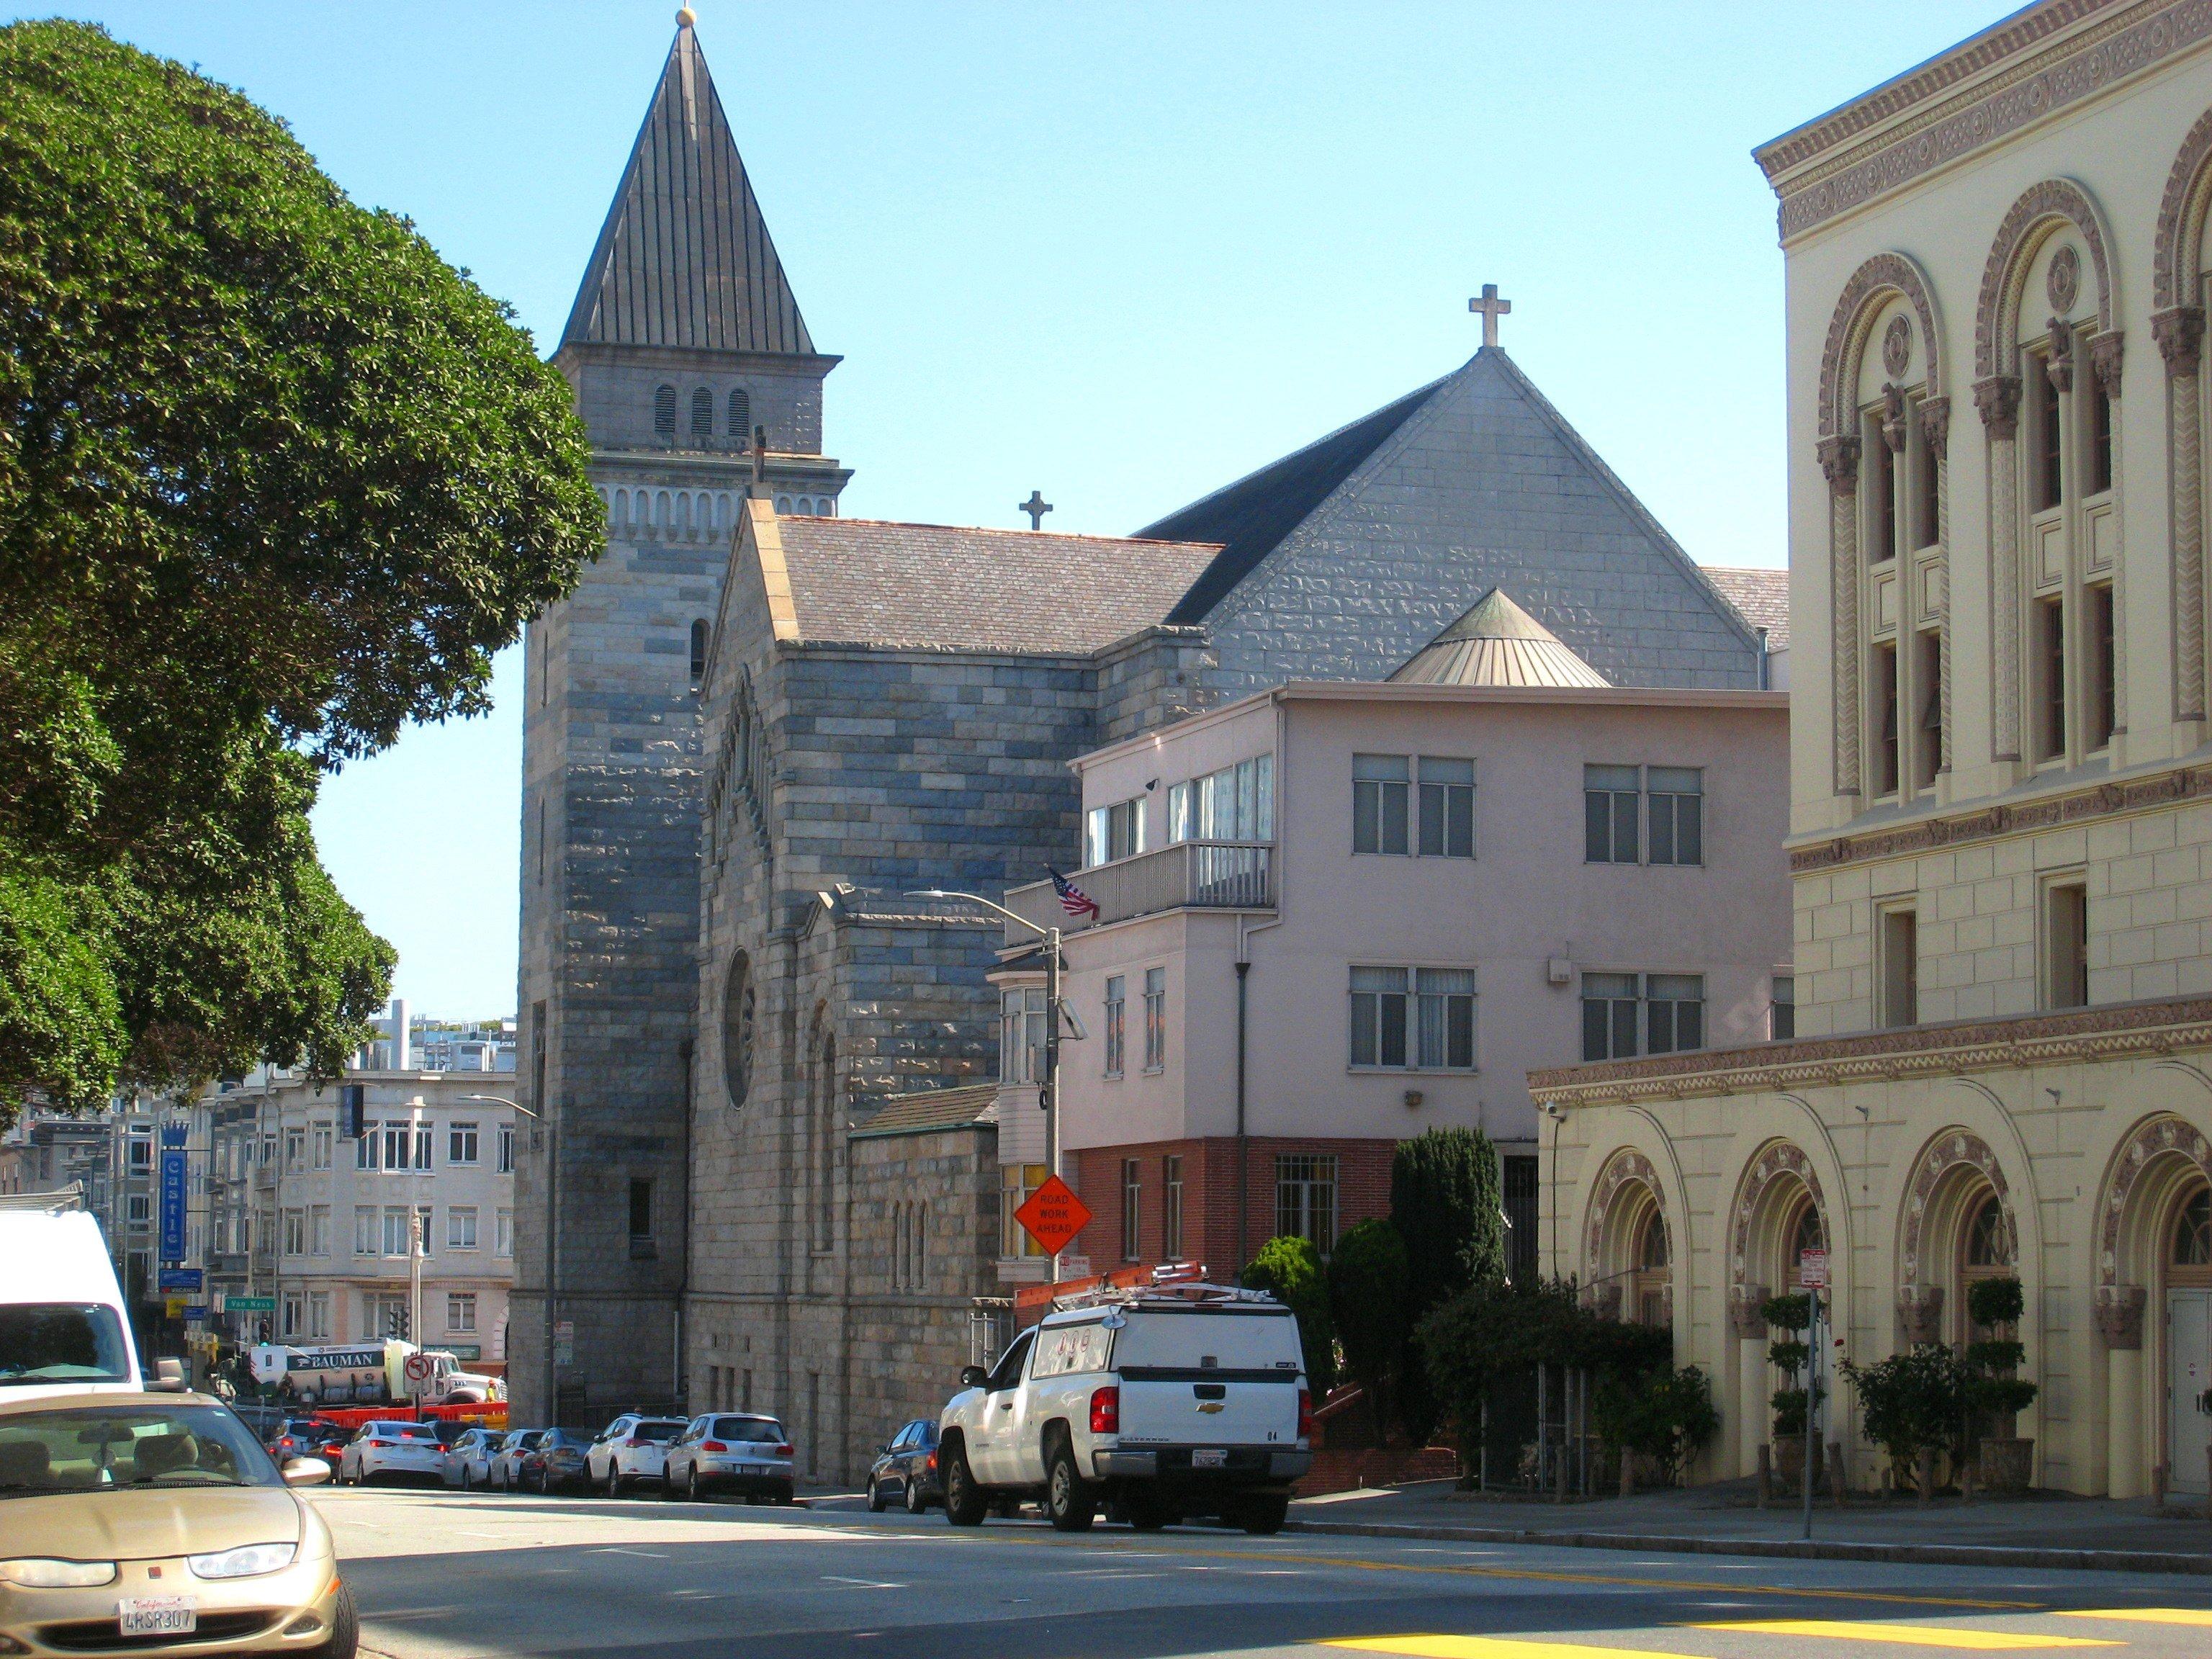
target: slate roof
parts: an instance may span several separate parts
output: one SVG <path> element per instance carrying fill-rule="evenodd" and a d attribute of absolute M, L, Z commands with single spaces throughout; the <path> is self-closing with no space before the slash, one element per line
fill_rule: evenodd
<path fill-rule="evenodd" d="M 1611 683 L 1498 588 L 1492 588 L 1462 617 L 1389 677 L 1391 683 L 1486 686 L 1608 687 Z"/>
<path fill-rule="evenodd" d="M 812 355 L 814 347 L 768 231 L 692 27 L 680 25 L 562 334 L 562 341 Z"/>
<path fill-rule="evenodd" d="M 1177 542 L 843 519 L 779 516 L 777 520 L 799 637 L 810 642 L 1050 654 L 1087 654 L 1162 620 L 1221 550 L 1215 546 Z"/>
<path fill-rule="evenodd" d="M 1753 629 L 1765 628 L 1769 652 L 1778 653 L 1790 649 L 1790 574 L 1786 568 L 1704 567 L 1705 574 Z"/>
<path fill-rule="evenodd" d="M 1164 620 L 1171 623 L 1196 625 L 1273 550 L 1334 492 L 1445 383 L 1440 379 L 1135 532 L 1139 538 L 1220 544 L 1219 552 Z"/>
<path fill-rule="evenodd" d="M 851 1129 L 854 1139 L 920 1133 L 973 1127 L 995 1103 L 998 1091 L 995 1082 L 890 1097 L 877 1112 Z"/>

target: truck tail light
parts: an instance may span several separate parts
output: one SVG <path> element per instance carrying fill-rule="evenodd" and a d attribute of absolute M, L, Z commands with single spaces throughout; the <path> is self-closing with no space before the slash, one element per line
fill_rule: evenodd
<path fill-rule="evenodd" d="M 1297 1436 L 1301 1439 L 1310 1439 L 1316 1431 L 1316 1421 L 1313 1411 L 1311 1395 L 1309 1389 L 1302 1388 L 1298 1390 L 1297 1401 L 1298 1414 Z"/>
<path fill-rule="evenodd" d="M 1090 1428 L 1092 1434 L 1119 1434 L 1119 1386 L 1109 1385 L 1096 1389 L 1091 1395 L 1090 1407 Z"/>
<path fill-rule="evenodd" d="M 718 1454 L 726 1451 L 727 1448 L 723 1443 L 710 1440 L 701 1443 L 699 1448 L 700 1451 Z"/>

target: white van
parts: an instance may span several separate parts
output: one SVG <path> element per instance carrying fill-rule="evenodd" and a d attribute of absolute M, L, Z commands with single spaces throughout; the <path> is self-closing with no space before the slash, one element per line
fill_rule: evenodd
<path fill-rule="evenodd" d="M 72 1192 L 0 1198 L 0 1401 L 88 1392 L 139 1392 L 145 1387 L 124 1299 L 97 1222 Z"/>

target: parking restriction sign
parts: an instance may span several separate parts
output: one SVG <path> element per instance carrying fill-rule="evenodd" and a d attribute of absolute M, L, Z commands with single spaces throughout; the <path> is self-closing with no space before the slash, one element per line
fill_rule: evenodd
<path fill-rule="evenodd" d="M 1828 1253 L 1825 1249 L 1802 1250 L 1800 1256 L 1800 1279 L 1802 1286 L 1808 1289 L 1826 1288 L 1828 1284 Z"/>

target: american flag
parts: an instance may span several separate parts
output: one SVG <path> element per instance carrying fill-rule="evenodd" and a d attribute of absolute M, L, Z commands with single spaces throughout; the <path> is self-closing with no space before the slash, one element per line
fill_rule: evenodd
<path fill-rule="evenodd" d="M 1070 916 L 1088 916 L 1095 921 L 1101 918 L 1100 907 L 1065 876 L 1048 867 L 1063 911 Z"/>

